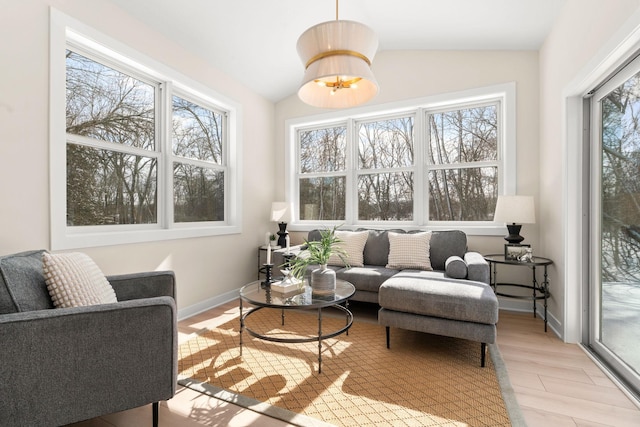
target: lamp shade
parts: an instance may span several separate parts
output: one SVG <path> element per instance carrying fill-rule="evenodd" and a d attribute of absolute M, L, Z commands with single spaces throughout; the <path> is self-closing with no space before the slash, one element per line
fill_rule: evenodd
<path fill-rule="evenodd" d="M 305 72 L 298 95 L 301 100 L 310 105 L 323 108 L 345 108 L 364 103 L 372 99 L 378 93 L 378 86 L 370 67 L 378 47 L 378 40 L 373 30 L 363 24 L 354 21 L 336 20 L 318 24 L 305 31 L 299 38 L 297 44 L 297 51 L 305 67 Z"/>
<path fill-rule="evenodd" d="M 533 196 L 521 196 L 515 195 L 513 196 L 498 196 L 494 217 L 494 221 L 500 222 L 524 224 L 527 223 L 535 223 L 535 213 Z"/>
<path fill-rule="evenodd" d="M 291 212 L 289 208 L 289 204 L 285 202 L 273 202 L 271 210 L 271 221 L 278 222 L 282 222 L 286 223 L 290 222 L 291 216 Z"/>

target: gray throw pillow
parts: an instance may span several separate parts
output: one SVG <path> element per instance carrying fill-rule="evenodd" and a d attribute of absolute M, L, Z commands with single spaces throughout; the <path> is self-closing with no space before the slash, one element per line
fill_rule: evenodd
<path fill-rule="evenodd" d="M 459 279 L 463 279 L 467 277 L 467 265 L 465 261 L 461 257 L 457 256 L 450 256 L 445 263 L 445 272 L 448 277 Z"/>

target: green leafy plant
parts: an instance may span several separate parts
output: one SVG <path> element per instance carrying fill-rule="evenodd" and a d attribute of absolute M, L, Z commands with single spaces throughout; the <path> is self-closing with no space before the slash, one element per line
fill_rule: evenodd
<path fill-rule="evenodd" d="M 348 264 L 346 260 L 347 254 L 339 245 L 342 241 L 335 234 L 337 226 L 332 229 L 320 230 L 320 240 L 314 241 L 305 240 L 306 249 L 290 262 L 289 266 L 293 276 L 299 279 L 303 278 L 308 266 L 315 265 L 326 265 L 333 254 L 336 254 L 344 263 L 349 268 Z"/>

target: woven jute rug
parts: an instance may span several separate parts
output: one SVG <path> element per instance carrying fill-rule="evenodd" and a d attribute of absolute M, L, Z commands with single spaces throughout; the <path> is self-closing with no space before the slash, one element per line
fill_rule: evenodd
<path fill-rule="evenodd" d="M 504 426 L 523 424 L 507 378 L 495 371 L 504 369 L 496 346 L 490 345 L 485 369 L 480 367 L 480 343 L 392 328 L 390 349 L 386 349 L 385 328 L 371 322 L 355 321 L 348 333 L 322 341 L 322 372 L 318 374 L 318 344 L 313 342 L 300 344 L 280 343 L 259 340 L 244 332 L 242 356 L 239 347 L 239 320 L 235 319 L 214 329 L 200 332 L 179 346 L 179 370 L 180 384 L 296 425 L 381 426 Z M 256 332 L 283 337 L 317 335 L 318 323 L 316 312 L 306 313 L 286 310 L 284 327 L 280 310 L 264 309 L 250 315 L 246 325 Z M 339 315 L 329 316 L 325 308 L 322 319 L 322 332 L 337 330 L 345 325 L 345 318 Z"/>

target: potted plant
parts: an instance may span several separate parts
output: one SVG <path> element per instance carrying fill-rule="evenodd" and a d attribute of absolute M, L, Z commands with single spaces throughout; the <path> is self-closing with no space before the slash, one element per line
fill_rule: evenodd
<path fill-rule="evenodd" d="M 343 242 L 335 234 L 337 227 L 320 231 L 320 240 L 314 241 L 305 240 L 306 249 L 290 262 L 289 266 L 293 276 L 302 280 L 309 266 L 318 265 L 317 269 L 312 270 L 311 275 L 310 283 L 314 293 L 329 293 L 335 291 L 336 278 L 335 271 L 327 267 L 330 257 L 334 254 L 338 256 L 344 263 L 348 267 L 346 259 L 346 252 L 338 245 Z"/>
<path fill-rule="evenodd" d="M 276 238 L 275 234 L 270 234 L 269 237 L 269 243 L 271 247 L 273 247 L 277 246 L 276 242 Z"/>

